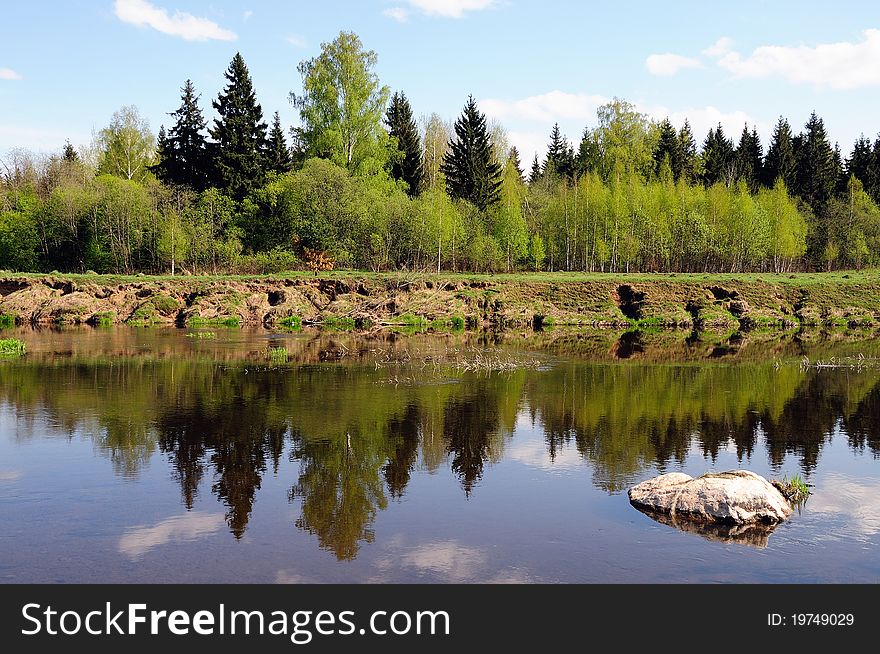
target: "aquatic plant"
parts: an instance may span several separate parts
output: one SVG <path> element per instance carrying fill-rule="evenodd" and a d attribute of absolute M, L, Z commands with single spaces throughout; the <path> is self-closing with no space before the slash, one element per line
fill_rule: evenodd
<path fill-rule="evenodd" d="M 14 338 L 10 338 L 8 339 L 0 339 L 0 357 L 10 358 L 23 356 L 26 352 L 26 346 L 21 340 Z"/>

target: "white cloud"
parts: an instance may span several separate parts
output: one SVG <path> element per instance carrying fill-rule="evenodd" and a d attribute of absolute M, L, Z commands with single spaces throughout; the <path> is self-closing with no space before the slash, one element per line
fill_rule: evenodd
<path fill-rule="evenodd" d="M 732 39 L 725 37 L 721 37 L 711 46 L 703 50 L 702 54 L 708 57 L 716 58 L 724 56 L 731 51 L 733 43 Z"/>
<path fill-rule="evenodd" d="M 23 472 L 19 470 L 0 470 L 0 483 L 9 482 L 15 482 L 23 477 Z"/>
<path fill-rule="evenodd" d="M 251 10 L 247 10 L 243 12 L 243 21 L 247 22 L 252 16 L 254 12 Z"/>
<path fill-rule="evenodd" d="M 22 76 L 15 71 L 11 69 L 7 68 L 0 68 L 0 80 L 10 80 L 8 81 L 17 80 L 21 80 Z"/>
<path fill-rule="evenodd" d="M 392 18 L 400 23 L 404 23 L 408 21 L 409 16 L 409 12 L 405 9 L 401 7 L 393 7 L 383 11 L 383 14 Z"/>
<path fill-rule="evenodd" d="M 498 0 L 405 0 L 408 4 L 429 16 L 437 16 L 451 18 L 461 18 L 466 12 L 484 10 L 490 8 L 496 4 Z"/>
<path fill-rule="evenodd" d="M 167 10 L 156 6 L 145 0 L 115 0 L 114 5 L 115 14 L 121 21 L 141 27 L 150 27 L 162 33 L 183 38 L 189 41 L 202 41 L 213 40 L 230 41 L 238 39 L 236 34 L 221 27 L 211 20 L 175 10 L 174 15 L 169 15 Z"/>
<path fill-rule="evenodd" d="M 550 92 L 517 100 L 485 99 L 478 102 L 480 109 L 489 117 L 500 121 L 511 120 L 521 120 L 545 123 L 549 124 L 562 119 L 575 119 L 586 121 L 595 118 L 597 108 L 610 100 L 605 96 L 580 93 L 576 94 L 555 90 Z"/>
<path fill-rule="evenodd" d="M 758 79 L 780 77 L 796 84 L 810 84 L 818 88 L 846 90 L 880 85 L 880 29 L 868 29 L 863 32 L 864 38 L 858 42 L 842 42 L 822 44 L 814 46 L 763 46 L 756 48 L 748 57 L 734 51 L 725 52 L 718 61 L 718 65 L 740 79 Z"/>
<path fill-rule="evenodd" d="M 845 528 L 837 531 L 838 537 L 847 536 L 867 539 L 880 531 L 880 505 L 876 500 L 880 491 L 880 484 L 849 478 L 841 474 L 831 473 L 824 476 L 818 486 L 823 489 L 833 489 L 828 492 L 818 491 L 810 495 L 805 510 L 810 513 L 828 514 L 828 522 L 839 521 L 844 523 Z"/>
<path fill-rule="evenodd" d="M 70 139 L 72 143 L 88 143 L 91 139 L 91 135 L 87 133 L 81 133 L 72 128 L 69 132 L 59 128 L 53 128 L 49 129 L 18 124 L 0 124 L 0 159 L 7 150 L 18 148 L 42 152 L 58 152 L 63 148 L 66 140 Z"/>
<path fill-rule="evenodd" d="M 286 40 L 288 43 L 298 48 L 307 48 L 308 44 L 305 38 L 300 35 L 291 35 L 286 38 Z"/>
<path fill-rule="evenodd" d="M 134 561 L 154 548 L 171 542 L 191 542 L 211 535 L 221 530 L 225 523 L 223 515 L 194 512 L 190 512 L 185 514 L 171 517 L 152 526 L 139 526 L 130 528 L 120 539 L 118 547 L 119 551 Z"/>
<path fill-rule="evenodd" d="M 646 59 L 646 67 L 651 74 L 661 76 L 670 76 L 674 75 L 683 69 L 696 69 L 704 67 L 702 63 L 695 59 L 670 53 L 656 54 L 649 55 Z"/>

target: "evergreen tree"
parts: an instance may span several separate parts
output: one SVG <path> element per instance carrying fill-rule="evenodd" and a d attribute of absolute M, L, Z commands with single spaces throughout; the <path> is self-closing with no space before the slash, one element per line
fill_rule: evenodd
<path fill-rule="evenodd" d="M 228 83 L 212 105 L 219 115 L 209 131 L 216 144 L 214 162 L 217 185 L 239 200 L 263 183 L 265 162 L 265 147 L 267 126 L 263 121 L 262 108 L 257 102 L 250 74 L 240 53 L 236 53 L 225 74 Z"/>
<path fill-rule="evenodd" d="M 210 183 L 210 162 L 207 143 L 203 133 L 206 123 L 198 104 L 199 97 L 196 93 L 192 81 L 187 79 L 181 91 L 181 105 L 171 116 L 175 119 L 175 123 L 167 133 L 162 126 L 157 143 L 158 162 L 152 169 L 161 180 L 171 184 L 188 186 L 198 191 L 204 190 Z"/>
<path fill-rule="evenodd" d="M 724 135 L 720 122 L 716 129 L 710 129 L 703 146 L 703 180 L 705 185 L 710 186 L 719 182 L 730 185 L 734 178 L 734 150 L 732 142 Z"/>
<path fill-rule="evenodd" d="M 528 181 L 529 184 L 532 185 L 538 182 L 542 177 L 542 171 L 540 163 L 537 154 L 535 154 L 532 165 Z"/>
<path fill-rule="evenodd" d="M 735 155 L 736 165 L 736 179 L 745 181 L 749 189 L 753 193 L 757 191 L 758 185 L 763 177 L 762 165 L 763 157 L 763 152 L 759 137 L 755 128 L 750 132 L 745 124 Z"/>
<path fill-rule="evenodd" d="M 801 136 L 797 150 L 796 192 L 812 209 L 815 215 L 819 216 L 831 198 L 838 181 L 838 174 L 834 151 L 827 137 L 823 121 L 813 112 L 805 126 L 805 131 Z"/>
<path fill-rule="evenodd" d="M 679 171 L 676 179 L 683 179 L 686 183 L 691 184 L 695 182 L 697 177 L 697 146 L 689 123 L 686 119 L 678 134 Z"/>
<path fill-rule="evenodd" d="M 524 171 L 520 160 L 520 156 L 517 148 L 514 145 L 510 150 L 508 158 L 508 165 L 513 165 L 519 175 L 520 179 L 524 179 Z"/>
<path fill-rule="evenodd" d="M 777 179 L 781 179 L 789 190 L 793 192 L 796 186 L 796 170 L 797 166 L 794 141 L 790 126 L 787 120 L 780 116 L 774 129 L 763 167 L 763 184 L 768 187 L 772 187 Z"/>
<path fill-rule="evenodd" d="M 835 180 L 834 193 L 839 195 L 845 193 L 847 189 L 849 181 L 849 177 L 845 173 L 843 157 L 838 143 L 835 143 L 833 160 L 834 164 L 834 176 Z"/>
<path fill-rule="evenodd" d="M 278 173 L 284 173 L 289 172 L 292 168 L 292 159 L 290 150 L 287 144 L 281 124 L 280 115 L 276 110 L 271 128 L 266 145 L 266 157 L 268 170 Z"/>
<path fill-rule="evenodd" d="M 873 165 L 873 155 L 871 142 L 862 134 L 855 142 L 850 156 L 846 161 L 845 168 L 847 177 L 854 176 L 863 184 L 863 188 L 869 189 L 870 185 L 870 176 Z"/>
<path fill-rule="evenodd" d="M 585 128 L 577 153 L 575 164 L 578 176 L 581 176 L 589 172 L 593 172 L 597 170 L 600 157 L 600 153 L 597 141 L 594 134 L 589 128 Z"/>
<path fill-rule="evenodd" d="M 409 101 L 403 93 L 394 93 L 385 117 L 385 122 L 389 129 L 389 135 L 397 140 L 397 148 L 400 154 L 392 160 L 391 173 L 392 178 L 403 181 L 407 184 L 410 197 L 416 196 L 421 188 L 423 170 L 421 141 Z"/>
<path fill-rule="evenodd" d="M 77 152 L 68 139 L 66 140 L 62 155 L 62 159 L 67 162 L 71 163 L 75 163 L 79 162 L 79 157 Z"/>
<path fill-rule="evenodd" d="M 880 203 L 880 136 L 878 136 L 873 145 L 871 162 L 868 174 L 868 181 L 864 189 L 875 202 Z"/>
<path fill-rule="evenodd" d="M 563 178 L 572 178 L 574 175 L 574 153 L 568 141 L 562 134 L 556 122 L 551 132 L 550 141 L 544 167 L 544 172 L 550 174 L 556 175 Z"/>
<path fill-rule="evenodd" d="M 443 162 L 442 171 L 446 178 L 447 188 L 450 196 L 471 202 L 482 211 L 499 201 L 502 181 L 501 176 L 501 166 L 492 159 L 490 142 L 485 115 L 479 111 L 474 97 L 470 95 L 462 114 L 454 125 L 455 139 L 451 141 Z"/>
<path fill-rule="evenodd" d="M 658 141 L 653 153 L 655 175 L 660 176 L 664 163 L 669 166 L 671 172 L 674 180 L 677 181 L 681 173 L 681 161 L 678 136 L 670 121 L 666 118 L 660 124 Z"/>

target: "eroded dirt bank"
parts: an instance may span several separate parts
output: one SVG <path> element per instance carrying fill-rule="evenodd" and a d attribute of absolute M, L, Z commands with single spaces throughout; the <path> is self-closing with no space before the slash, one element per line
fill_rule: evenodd
<path fill-rule="evenodd" d="M 633 324 L 688 327 L 831 325 L 868 326 L 880 324 L 880 276 L 793 276 L 769 275 L 764 278 L 702 275 L 660 276 L 551 276 L 375 275 L 338 272 L 316 278 L 307 276 L 244 278 L 78 276 L 74 275 L 5 275 L 0 278 L 0 314 L 20 324 L 193 324 L 218 322 L 273 326 L 285 321 L 300 324 L 332 322 L 361 326 L 372 325 L 441 323 L 450 326 L 540 327 L 547 324 L 621 327 Z"/>

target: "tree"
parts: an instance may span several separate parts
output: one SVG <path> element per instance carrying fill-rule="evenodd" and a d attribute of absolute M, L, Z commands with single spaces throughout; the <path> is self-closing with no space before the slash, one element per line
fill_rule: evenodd
<path fill-rule="evenodd" d="M 265 166 L 265 147 L 267 126 L 263 121 L 262 107 L 257 103 L 253 85 L 248 69 L 240 53 L 236 53 L 225 74 L 227 85 L 212 104 L 219 115 L 209 132 L 215 142 L 214 153 L 214 168 L 216 172 L 216 183 L 236 200 L 240 200 L 263 183 Z"/>
<path fill-rule="evenodd" d="M 763 167 L 763 184 L 768 187 L 772 187 L 778 179 L 781 179 L 789 190 L 796 189 L 796 171 L 797 165 L 794 148 L 794 143 L 790 126 L 787 120 L 780 116 L 774 129 Z"/>
<path fill-rule="evenodd" d="M 696 143 L 689 123 L 686 119 L 678 134 L 678 149 L 679 159 L 678 170 L 672 170 L 677 179 L 682 179 L 689 184 L 693 184 L 697 178 L 697 150 Z"/>
<path fill-rule="evenodd" d="M 551 132 L 547 155 L 544 166 L 544 173 L 557 176 L 568 179 L 573 177 L 575 170 L 574 153 L 568 141 L 561 133 L 558 123 L 555 123 Z"/>
<path fill-rule="evenodd" d="M 441 169 L 446 178 L 447 189 L 451 197 L 469 201 L 482 211 L 499 201 L 502 182 L 501 177 L 501 166 L 492 159 L 491 148 L 485 115 L 478 111 L 474 97 L 470 95 L 462 114 L 454 125 L 456 137 L 450 144 Z"/>
<path fill-rule="evenodd" d="M 266 148 L 267 169 L 272 172 L 281 173 L 289 172 L 292 168 L 292 161 L 291 154 L 286 142 L 283 130 L 281 126 L 280 114 L 276 111 L 274 115 L 271 129 L 269 133 Z"/>
<path fill-rule="evenodd" d="M 801 145 L 797 150 L 796 192 L 811 208 L 817 216 L 821 214 L 827 203 L 831 198 L 838 180 L 838 174 L 834 151 L 827 137 L 823 121 L 813 111 L 805 126 L 805 131 L 802 135 Z"/>
<path fill-rule="evenodd" d="M 749 130 L 745 124 L 735 153 L 736 179 L 745 181 L 751 193 L 757 192 L 758 184 L 763 178 L 762 164 L 763 156 L 762 147 L 756 129 Z"/>
<path fill-rule="evenodd" d="M 870 180 L 873 164 L 873 155 L 871 142 L 862 134 L 855 142 L 850 156 L 846 161 L 845 168 L 847 177 L 856 177 L 863 185 L 866 190 L 870 187 Z"/>
<path fill-rule="evenodd" d="M 442 163 L 448 149 L 451 131 L 448 125 L 438 114 L 434 113 L 426 119 L 423 118 L 423 142 L 424 146 L 423 167 L 423 180 L 426 191 L 440 186 L 446 186 L 442 178 Z"/>
<path fill-rule="evenodd" d="M 395 140 L 398 155 L 392 160 L 391 175 L 393 179 L 404 181 L 407 185 L 409 196 L 414 197 L 420 191 L 422 176 L 422 148 L 417 128 L 413 118 L 411 105 L 403 93 L 395 93 L 386 114 L 385 121 L 389 129 L 389 135 Z"/>
<path fill-rule="evenodd" d="M 668 165 L 674 180 L 677 181 L 681 172 L 681 160 L 678 135 L 667 117 L 660 123 L 658 141 L 653 153 L 654 165 L 654 172 L 659 177 L 664 164 Z"/>
<path fill-rule="evenodd" d="M 636 110 L 633 104 L 616 99 L 597 109 L 598 127 L 593 131 L 598 154 L 597 169 L 604 180 L 613 180 L 619 182 L 631 174 L 637 174 L 647 179 L 652 173 L 654 163 L 653 154 L 656 141 L 656 133 L 646 115 Z"/>
<path fill-rule="evenodd" d="M 528 181 L 529 185 L 533 185 L 537 183 L 542 177 L 542 171 L 538 156 L 539 155 L 535 154 L 530 172 Z"/>
<path fill-rule="evenodd" d="M 150 173 L 150 167 L 154 160 L 156 143 L 147 120 L 140 116 L 138 109 L 133 105 L 123 107 L 113 114 L 110 125 L 99 132 L 96 144 L 99 150 L 98 169 L 99 174 L 109 174 L 128 180 L 143 181 Z"/>
<path fill-rule="evenodd" d="M 62 154 L 62 158 L 65 162 L 72 163 L 77 163 L 80 161 L 79 156 L 76 150 L 72 145 L 69 140 L 66 140 L 64 148 Z"/>
<path fill-rule="evenodd" d="M 716 129 L 710 129 L 703 146 L 703 180 L 705 185 L 710 186 L 720 182 L 728 186 L 734 181 L 735 161 L 733 144 L 724 134 L 721 124 L 719 123 Z"/>
<path fill-rule="evenodd" d="M 517 172 L 521 180 L 524 180 L 524 170 L 521 163 L 520 159 L 520 155 L 516 146 L 514 146 L 510 149 L 507 164 L 512 166 Z"/>
<path fill-rule="evenodd" d="M 298 70 L 302 77 L 303 95 L 290 94 L 291 101 L 299 110 L 302 124 L 297 133 L 307 156 L 327 158 L 353 173 L 372 172 L 383 168 L 387 157 L 387 134 L 382 126 L 383 115 L 390 93 L 388 86 L 381 86 L 374 70 L 378 58 L 374 51 L 365 51 L 357 34 L 342 31 L 333 42 L 321 44 L 321 55 L 299 63 Z"/>
<path fill-rule="evenodd" d="M 187 186 L 197 191 L 205 190 L 210 182 L 210 162 L 207 143 L 203 132 L 206 122 L 198 105 L 199 96 L 196 94 L 192 80 L 187 80 L 181 91 L 181 106 L 170 114 L 176 121 L 166 135 L 163 127 L 160 131 L 158 142 L 158 163 L 152 168 L 160 180 L 171 184 Z"/>

